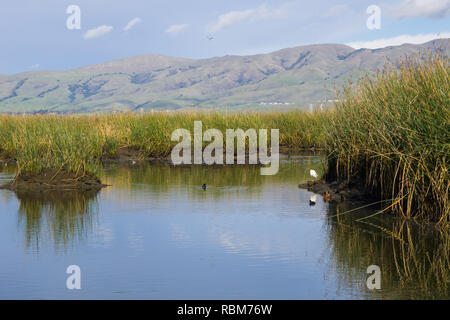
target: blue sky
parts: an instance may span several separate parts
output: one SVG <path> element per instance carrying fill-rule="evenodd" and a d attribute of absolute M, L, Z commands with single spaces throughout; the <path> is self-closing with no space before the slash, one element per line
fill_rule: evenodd
<path fill-rule="evenodd" d="M 0 41 L 2 45 L 0 52 L 0 73 L 9 74 L 32 70 L 63 70 L 148 53 L 191 58 L 203 58 L 233 54 L 241 55 L 271 52 L 283 48 L 316 43 L 334 43 L 351 44 L 355 47 L 376 47 L 407 42 L 424 42 L 433 38 L 450 37 L 450 0 L 397 0 L 393 1 L 361 0 L 356 1 L 322 0 L 307 1 L 293 0 L 226 0 L 129 0 L 125 1 L 99 0 L 2 0 L 0 6 Z M 67 29 L 66 22 L 70 15 L 65 12 L 70 5 L 76 5 L 81 9 L 80 29 Z M 381 15 L 381 28 L 369 30 L 366 23 L 370 15 L 366 11 L 370 5 L 379 6 Z"/>

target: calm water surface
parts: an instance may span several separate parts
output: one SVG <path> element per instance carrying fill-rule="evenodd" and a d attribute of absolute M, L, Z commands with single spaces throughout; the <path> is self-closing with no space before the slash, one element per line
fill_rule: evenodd
<path fill-rule="evenodd" d="M 39 195 L 19 194 L 0 189 L 0 299 L 7 299 L 310 299 L 449 298 L 449 232 L 402 222 L 379 215 L 359 222 L 354 219 L 373 213 L 376 207 L 332 217 L 355 207 L 349 204 L 338 207 L 323 202 L 321 196 L 316 206 L 309 206 L 310 192 L 299 189 L 297 185 L 309 179 L 309 169 L 323 172 L 322 157 L 303 156 L 283 160 L 277 176 L 260 176 L 258 167 L 246 166 L 210 167 L 206 166 L 176 167 L 158 164 L 140 163 L 134 166 L 120 163 L 106 165 L 101 172 L 102 182 L 112 185 L 96 194 L 50 193 Z M 380 266 L 382 289 L 371 291 L 366 288 L 366 268 L 372 264 Z M 81 290 L 66 290 L 66 267 L 77 264 L 81 269 Z M 1 184 L 14 176 L 14 168 L 6 167 L 0 174 Z M 204 182 L 209 186 L 205 192 L 201 187 Z"/>

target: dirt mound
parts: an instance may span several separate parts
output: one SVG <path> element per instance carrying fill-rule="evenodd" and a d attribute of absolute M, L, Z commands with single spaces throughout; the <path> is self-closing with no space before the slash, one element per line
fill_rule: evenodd
<path fill-rule="evenodd" d="M 132 147 L 122 147 L 117 150 L 115 154 L 108 154 L 103 156 L 102 160 L 105 161 L 122 161 L 135 160 L 139 160 L 143 158 L 143 156 L 140 151 L 136 148 Z"/>
<path fill-rule="evenodd" d="M 329 196 L 330 202 L 334 202 L 338 203 L 346 201 L 359 201 L 363 202 L 368 201 L 374 199 L 372 194 L 371 194 L 363 187 L 359 184 L 354 182 L 342 181 L 335 181 L 328 183 L 324 180 L 320 180 L 316 181 L 309 181 L 303 184 L 299 184 L 298 187 L 319 194 L 323 194 L 327 193 Z"/>
<path fill-rule="evenodd" d="M 95 175 L 86 173 L 80 176 L 70 172 L 65 172 L 57 170 L 46 170 L 38 174 L 20 174 L 12 181 L 0 187 L 0 188 L 5 189 L 37 192 L 47 190 L 73 190 L 84 191 L 99 190 L 105 186 Z"/>

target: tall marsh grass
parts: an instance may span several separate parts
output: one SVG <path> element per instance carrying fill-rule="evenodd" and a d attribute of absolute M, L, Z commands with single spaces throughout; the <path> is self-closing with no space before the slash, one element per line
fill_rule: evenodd
<path fill-rule="evenodd" d="M 370 190 L 384 199 L 393 199 L 392 211 L 401 216 L 409 218 L 420 217 L 446 224 L 450 223 L 449 183 L 450 139 L 450 98 L 449 59 L 440 55 L 408 58 L 396 65 L 388 65 L 373 78 L 363 77 L 356 86 L 349 86 L 342 91 L 329 130 L 327 150 L 330 155 L 329 168 L 330 176 L 347 179 L 358 179 Z"/>
<path fill-rule="evenodd" d="M 16 116 L 6 115 L 0 116 L 0 157 L 17 159 L 19 173 L 38 173 L 46 169 L 61 169 L 81 174 L 85 172 L 95 172 L 97 165 L 102 158 L 114 156 L 120 148 L 127 147 L 135 150 L 141 158 L 169 156 L 172 149 L 178 142 L 171 141 L 171 134 L 175 129 L 184 128 L 193 132 L 194 121 L 201 120 L 203 124 L 203 132 L 209 128 L 215 128 L 225 133 L 226 129 L 280 129 L 280 145 L 293 149 L 306 147 L 311 148 L 319 148 L 325 146 L 325 124 L 330 120 L 327 112 L 310 113 L 298 111 L 291 112 L 249 112 L 225 114 L 221 113 L 192 112 L 188 113 L 174 113 L 158 112 L 139 115 L 133 113 L 108 115 L 68 116 L 41 115 L 35 116 Z"/>

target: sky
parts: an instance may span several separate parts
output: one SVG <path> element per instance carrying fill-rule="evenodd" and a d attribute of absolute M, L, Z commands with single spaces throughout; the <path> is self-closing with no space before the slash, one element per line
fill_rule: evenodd
<path fill-rule="evenodd" d="M 197 59 L 228 55 L 245 55 L 271 52 L 284 48 L 312 44 L 331 43 L 348 44 L 355 48 L 365 47 L 374 48 L 405 43 L 424 43 L 434 38 L 450 38 L 450 0 L 345 0 L 269 0 L 126 0 L 1 0 L 0 5 L 0 74 L 11 74 L 36 70 L 63 70 L 130 57 L 141 54 L 156 54 Z"/>

